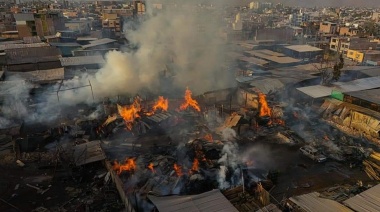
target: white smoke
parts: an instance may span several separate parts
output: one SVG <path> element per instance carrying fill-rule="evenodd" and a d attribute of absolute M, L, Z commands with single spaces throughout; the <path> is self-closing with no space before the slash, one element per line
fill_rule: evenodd
<path fill-rule="evenodd" d="M 225 128 L 222 132 L 222 137 L 223 141 L 235 141 L 236 139 L 237 134 L 233 129 L 229 128 Z"/>
<path fill-rule="evenodd" d="M 219 164 L 221 164 L 220 169 L 218 173 L 218 178 L 219 188 L 222 189 L 228 188 L 225 186 L 230 186 L 230 182 L 235 182 L 233 183 L 234 185 L 240 182 L 233 179 L 236 178 L 235 173 L 240 173 L 238 169 L 238 165 L 240 162 L 239 151 L 237 143 L 235 142 L 234 141 L 236 137 L 236 133 L 233 129 L 229 128 L 227 128 L 222 131 L 222 137 L 224 141 L 227 141 L 224 145 L 221 152 L 222 156 L 218 161 Z M 232 175 L 231 179 L 226 179 L 226 173 L 228 169 L 229 168 L 235 171 Z"/>
<path fill-rule="evenodd" d="M 218 15 L 216 7 L 203 8 L 191 2 L 185 2 L 172 8 L 154 11 L 152 6 L 147 2 L 150 13 L 147 19 L 142 21 L 138 27 L 128 22 L 124 25 L 126 29 L 126 37 L 131 45 L 138 46 L 137 50 L 128 52 L 112 51 L 106 54 L 106 64 L 94 77 L 84 76 L 80 77 L 79 81 L 73 82 L 73 87 L 80 85 L 87 85 L 89 79 L 93 87 L 93 91 L 96 98 L 112 95 L 125 94 L 134 94 L 144 89 L 160 94 L 164 85 L 159 83 L 164 74 L 173 81 L 173 87 L 182 90 L 188 86 L 195 93 L 197 93 L 234 86 L 234 80 L 224 68 L 226 64 L 225 60 L 226 46 L 220 35 L 222 17 Z M 91 101 L 88 89 L 79 89 L 74 96 L 74 91 L 62 92 L 62 99 L 70 100 Z M 169 7 L 164 0 L 164 5 Z"/>
<path fill-rule="evenodd" d="M 220 168 L 218 174 L 218 178 L 219 188 L 222 189 L 226 189 L 230 187 L 230 184 L 226 181 L 226 177 L 227 167 L 225 166 L 220 166 Z"/>

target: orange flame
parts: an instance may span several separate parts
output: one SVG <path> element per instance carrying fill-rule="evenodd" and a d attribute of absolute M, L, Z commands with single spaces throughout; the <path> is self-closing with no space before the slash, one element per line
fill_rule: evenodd
<path fill-rule="evenodd" d="M 156 110 L 160 109 L 164 111 L 167 111 L 168 109 L 168 99 L 166 99 L 162 96 L 159 96 L 158 100 L 157 100 L 153 106 L 153 111 L 158 111 Z"/>
<path fill-rule="evenodd" d="M 180 106 L 180 110 L 186 110 L 189 106 L 193 108 L 197 111 L 200 112 L 201 110 L 199 105 L 197 101 L 192 98 L 192 92 L 187 88 L 185 92 L 185 102 L 183 102 Z"/>
<path fill-rule="evenodd" d="M 135 162 L 133 158 L 129 158 L 123 163 L 125 164 L 119 163 L 119 162 L 115 160 L 115 161 L 112 168 L 119 175 L 124 171 L 132 171 L 136 170 L 136 166 Z"/>
<path fill-rule="evenodd" d="M 192 171 L 196 172 L 197 171 L 199 170 L 199 162 L 197 158 L 195 158 L 193 162 L 193 164 L 191 170 Z"/>
<path fill-rule="evenodd" d="M 136 98 L 133 103 L 132 105 L 122 107 L 124 106 L 117 105 L 118 111 L 120 115 L 124 120 L 126 123 L 127 128 L 130 130 L 132 129 L 133 123 L 136 118 L 140 117 L 139 113 L 141 110 L 140 104 L 138 100 Z"/>
<path fill-rule="evenodd" d="M 266 95 L 262 93 L 260 93 L 258 94 L 260 106 L 259 116 L 261 117 L 266 116 L 271 116 L 271 109 L 270 109 L 266 100 Z"/>
<path fill-rule="evenodd" d="M 153 163 L 151 163 L 147 166 L 149 170 L 150 169 L 154 174 L 155 172 Z"/>
<path fill-rule="evenodd" d="M 178 176 L 182 176 L 183 175 L 182 171 L 181 167 L 182 168 L 179 164 L 178 166 L 175 162 L 174 167 L 174 169 L 177 175 Z"/>
<path fill-rule="evenodd" d="M 206 140 L 210 142 L 214 141 L 213 140 L 213 138 L 211 134 L 209 133 L 205 135 L 204 138 Z"/>

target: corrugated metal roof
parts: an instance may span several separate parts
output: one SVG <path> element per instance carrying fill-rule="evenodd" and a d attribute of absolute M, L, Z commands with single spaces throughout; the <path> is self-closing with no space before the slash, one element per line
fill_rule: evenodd
<path fill-rule="evenodd" d="M 80 65 L 97 64 L 101 64 L 105 63 L 105 61 L 103 57 L 99 55 L 95 56 L 84 56 L 70 57 L 66 57 L 60 58 L 60 59 L 62 66 L 71 66 Z"/>
<path fill-rule="evenodd" d="M 377 88 L 380 88 L 380 77 L 371 77 L 367 78 L 364 78 L 347 82 L 336 82 L 332 84 L 333 85 L 329 87 L 321 85 L 310 86 L 298 88 L 296 89 L 302 92 L 311 97 L 316 98 L 326 97 L 330 95 L 333 90 L 339 91 L 343 93 L 348 92 L 359 91 Z"/>
<path fill-rule="evenodd" d="M 104 39 L 100 39 L 89 42 L 91 43 L 87 45 L 83 45 L 82 48 L 84 49 L 93 47 L 107 44 L 111 43 L 116 42 L 116 40 L 108 38 L 102 38 Z"/>
<path fill-rule="evenodd" d="M 23 42 L 27 44 L 34 43 L 41 43 L 41 40 L 39 36 L 32 36 L 28 37 L 23 37 Z"/>
<path fill-rule="evenodd" d="M 359 194 L 344 201 L 344 204 L 356 211 L 376 212 L 380 211 L 380 184 L 377 185 Z"/>
<path fill-rule="evenodd" d="M 302 61 L 301 60 L 290 57 L 282 57 L 274 55 L 268 55 L 268 52 L 260 52 L 260 50 L 255 50 L 253 51 L 246 51 L 246 53 L 248 53 L 253 56 L 257 57 L 277 63 L 282 64 L 294 63 Z"/>
<path fill-rule="evenodd" d="M 248 57 L 242 56 L 244 57 L 239 57 L 238 60 L 239 60 L 250 63 L 258 65 L 265 65 L 269 63 L 268 61 L 253 57 Z"/>
<path fill-rule="evenodd" d="M 214 190 L 200 194 L 196 195 L 186 196 L 175 196 L 157 197 L 152 195 L 148 195 L 149 200 L 150 199 L 160 212 L 177 212 L 175 211 L 182 212 L 239 212 L 226 198 L 219 190 L 214 189 Z"/>
<path fill-rule="evenodd" d="M 51 46 L 47 43 L 43 43 L 42 42 L 38 43 L 31 43 L 23 44 L 19 43 L 11 44 L 1 44 L 0 42 L 0 51 L 3 51 L 9 49 L 26 48 L 34 47 L 38 47 Z"/>
<path fill-rule="evenodd" d="M 60 50 L 55 47 L 48 46 L 44 46 L 42 47 L 21 48 L 15 49 L 7 49 L 5 50 L 7 62 L 8 65 L 16 64 L 31 63 L 54 61 L 59 60 L 59 57 L 61 57 L 61 53 Z"/>
<path fill-rule="evenodd" d="M 56 68 L 58 69 L 40 70 L 33 71 L 27 72 L 7 72 L 7 77 L 14 77 L 21 78 L 27 81 L 36 82 L 43 82 L 59 80 L 63 80 L 64 78 L 64 68 Z"/>
<path fill-rule="evenodd" d="M 302 195 L 289 198 L 290 202 L 291 201 L 300 207 L 304 210 L 308 212 L 337 212 L 335 211 L 344 212 L 351 212 L 352 210 L 337 202 L 332 200 L 319 197 L 319 193 L 317 192 L 313 192 L 311 193 Z"/>
<path fill-rule="evenodd" d="M 107 157 L 106 156 L 100 145 L 100 141 L 91 141 L 93 142 L 89 142 L 78 145 L 74 147 L 74 157 L 75 163 L 78 167 L 79 166 L 87 164 L 98 161 L 103 160 Z"/>
<path fill-rule="evenodd" d="M 280 80 L 276 79 L 268 78 L 263 78 L 265 79 L 260 79 L 254 80 L 254 81 L 250 83 L 250 85 L 255 87 L 259 89 L 259 90 L 265 94 L 267 94 L 271 91 L 276 91 L 283 88 L 284 86 L 284 85 Z"/>
<path fill-rule="evenodd" d="M 380 89 L 374 89 L 370 90 L 360 91 L 349 92 L 343 93 L 346 95 L 352 96 L 370 102 L 378 104 L 380 104 Z"/>
<path fill-rule="evenodd" d="M 322 49 L 308 45 L 291 45 L 289 46 L 285 46 L 285 48 L 295 51 L 300 52 L 307 52 L 322 51 Z"/>

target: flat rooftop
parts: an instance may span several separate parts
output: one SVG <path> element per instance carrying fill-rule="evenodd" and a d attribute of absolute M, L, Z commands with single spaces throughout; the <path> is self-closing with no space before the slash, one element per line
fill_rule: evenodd
<path fill-rule="evenodd" d="M 247 51 L 245 52 L 255 57 L 257 57 L 261 59 L 263 59 L 280 64 L 287 64 L 300 62 L 301 60 L 290 57 L 284 56 L 276 56 L 280 53 L 274 52 L 277 53 L 273 55 L 272 53 L 269 53 L 273 51 L 266 50 L 264 51 L 260 50 L 257 50 L 253 51 Z"/>
<path fill-rule="evenodd" d="M 322 49 L 308 45 L 291 45 L 289 46 L 285 46 L 285 48 L 295 51 L 300 52 L 313 52 L 322 51 Z"/>
<path fill-rule="evenodd" d="M 379 104 L 380 104 L 380 89 L 370 89 L 372 90 L 357 91 L 351 92 L 347 92 L 343 94 L 354 97 L 374 103 Z"/>

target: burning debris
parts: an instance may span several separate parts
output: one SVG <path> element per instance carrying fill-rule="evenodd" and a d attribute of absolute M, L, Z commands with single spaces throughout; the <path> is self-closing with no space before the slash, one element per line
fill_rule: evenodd
<path fill-rule="evenodd" d="M 185 110 L 190 107 L 199 112 L 201 111 L 200 107 L 197 101 L 192 98 L 192 92 L 187 88 L 185 92 L 185 97 L 184 95 L 185 100 L 180 106 L 180 110 Z"/>

